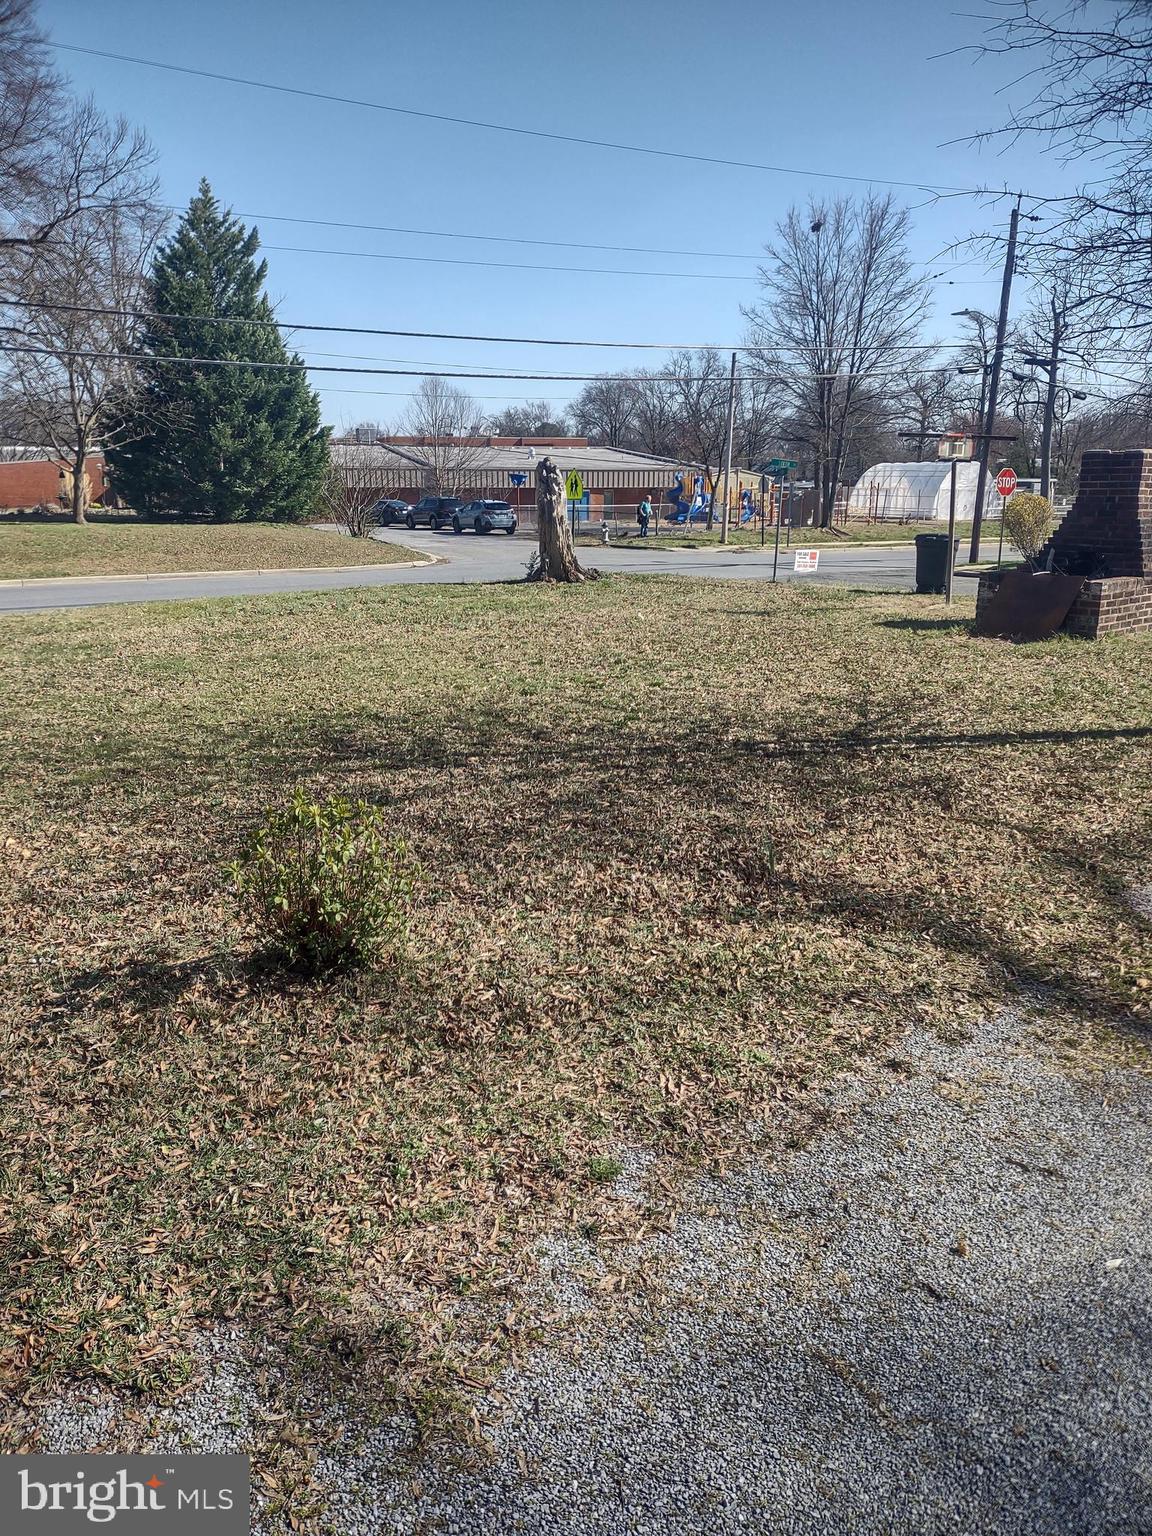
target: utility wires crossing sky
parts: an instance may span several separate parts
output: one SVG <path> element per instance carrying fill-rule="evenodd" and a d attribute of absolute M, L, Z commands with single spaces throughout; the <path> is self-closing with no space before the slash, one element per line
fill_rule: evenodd
<path fill-rule="evenodd" d="M 574 135 L 423 110 L 392 103 L 351 97 L 242 76 L 237 76 L 181 64 L 55 41 L 51 45 L 59 50 L 259 90 L 374 111 L 439 122 L 484 131 L 548 140 L 608 151 L 812 179 L 833 180 L 939 194 L 983 197 L 1036 196 L 1016 189 L 961 186 L 887 177 L 771 164 Z"/>

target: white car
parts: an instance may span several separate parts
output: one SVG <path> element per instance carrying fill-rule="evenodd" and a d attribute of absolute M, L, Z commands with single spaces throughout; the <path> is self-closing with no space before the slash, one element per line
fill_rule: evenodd
<path fill-rule="evenodd" d="M 485 534 L 499 528 L 510 535 L 515 535 L 517 528 L 516 512 L 508 502 L 495 500 L 474 500 L 455 511 L 452 518 L 452 525 L 456 533 L 461 533 L 469 526 L 478 534 Z"/>

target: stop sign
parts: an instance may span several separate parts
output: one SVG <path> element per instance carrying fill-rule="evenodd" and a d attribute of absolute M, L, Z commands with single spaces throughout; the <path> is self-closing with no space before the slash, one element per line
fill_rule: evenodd
<path fill-rule="evenodd" d="M 1017 476 L 1014 470 L 1010 468 L 1004 468 L 998 474 L 996 480 L 996 488 L 1001 497 L 1007 498 L 1012 495 L 1016 488 L 1017 482 Z"/>

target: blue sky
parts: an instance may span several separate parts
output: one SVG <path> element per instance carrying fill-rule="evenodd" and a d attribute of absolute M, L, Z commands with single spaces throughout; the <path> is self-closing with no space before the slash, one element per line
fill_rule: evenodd
<path fill-rule="evenodd" d="M 853 182 L 712 166 L 550 142 L 286 96 L 63 51 L 56 56 L 78 90 L 145 126 L 157 148 L 165 200 L 183 206 L 204 174 L 224 201 L 259 224 L 269 266 L 269 288 L 283 319 L 421 330 L 725 344 L 741 340 L 740 305 L 755 301 L 757 256 L 792 201 L 866 189 Z M 381 0 L 199 0 L 195 7 L 145 0 L 41 0 L 41 15 L 54 40 L 369 100 L 571 134 L 846 175 L 968 186 L 1004 183 L 1051 195 L 1069 190 L 1071 175 L 1033 143 L 998 152 L 948 142 L 1003 121 L 1015 69 L 1006 61 L 934 56 L 976 40 L 978 25 L 939 0 L 714 0 L 710 3 L 586 0 L 579 6 L 517 0 L 431 0 L 417 6 Z M 652 354 L 338 336 L 295 339 L 310 362 L 340 363 L 332 352 L 372 359 L 365 366 L 452 366 L 580 373 L 654 363 Z M 953 240 L 1007 220 L 1007 206 L 898 192 L 915 210 L 913 253 L 936 272 L 965 257 L 932 259 Z M 414 380 L 314 375 L 330 422 L 399 418 Z M 330 228 L 270 219 L 274 215 L 510 237 L 732 253 L 724 256 L 650 256 Z M 996 307 L 999 284 L 979 263 L 953 268 L 936 285 L 935 339 L 953 338 L 952 309 Z M 580 385 L 488 382 L 468 386 L 493 409 L 525 396 L 565 401 Z M 522 269 L 550 265 L 710 275 L 658 277 Z M 292 252 L 282 246 L 440 258 L 438 263 Z M 448 260 L 523 264 L 518 268 L 445 264 Z"/>

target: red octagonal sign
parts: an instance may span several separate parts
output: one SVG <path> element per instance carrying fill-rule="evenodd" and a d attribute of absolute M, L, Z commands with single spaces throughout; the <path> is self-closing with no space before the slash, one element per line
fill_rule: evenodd
<path fill-rule="evenodd" d="M 1013 494 L 1017 485 L 1017 474 L 1012 468 L 1004 468 L 998 474 L 996 480 L 996 488 L 1001 497 L 1007 498 Z"/>

